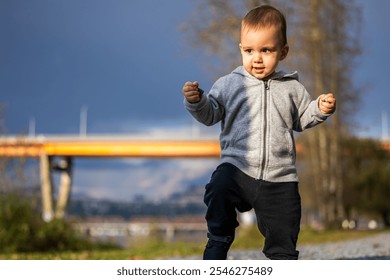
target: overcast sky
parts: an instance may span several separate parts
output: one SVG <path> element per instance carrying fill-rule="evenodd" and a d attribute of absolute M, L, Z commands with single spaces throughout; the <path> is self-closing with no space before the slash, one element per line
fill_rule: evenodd
<path fill-rule="evenodd" d="M 34 134 L 78 134 L 80 129 L 80 110 L 85 107 L 88 118 L 88 134 L 131 134 L 141 132 L 156 135 L 166 132 L 188 134 L 194 122 L 183 108 L 180 91 L 184 80 L 199 80 L 206 90 L 213 82 L 201 66 L 202 56 L 185 42 L 185 37 L 178 28 L 193 12 L 201 1 L 185 0 L 169 0 L 165 1 L 149 0 L 136 1 L 116 0 L 0 0 L 0 103 L 6 104 L 6 123 L 9 134 L 29 133 L 29 123 L 35 123 Z M 172 160 L 164 161 L 130 160 L 110 161 L 77 160 L 73 186 L 75 191 L 98 197 L 129 199 L 136 193 L 160 196 L 193 182 L 204 184 L 217 162 L 212 160 Z M 385 84 L 390 57 L 387 50 L 390 43 L 389 21 L 390 0 L 359 1 L 363 8 L 362 54 L 356 61 L 356 72 L 352 74 L 357 84 L 366 86 L 356 120 L 362 126 L 361 135 L 379 138 L 381 134 L 381 112 L 390 113 L 390 95 Z M 214 133 L 216 130 L 201 128 L 201 133 Z"/>

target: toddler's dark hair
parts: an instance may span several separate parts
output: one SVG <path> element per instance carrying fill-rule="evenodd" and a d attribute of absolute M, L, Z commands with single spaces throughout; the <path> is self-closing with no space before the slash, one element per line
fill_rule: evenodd
<path fill-rule="evenodd" d="M 283 43 L 282 41 L 282 46 L 287 45 L 287 26 L 285 16 L 277 9 L 269 5 L 263 5 L 253 9 L 247 13 L 247 15 L 243 18 L 241 26 L 241 33 L 248 28 L 253 28 L 258 29 L 271 26 L 275 26 L 280 27 Z"/>

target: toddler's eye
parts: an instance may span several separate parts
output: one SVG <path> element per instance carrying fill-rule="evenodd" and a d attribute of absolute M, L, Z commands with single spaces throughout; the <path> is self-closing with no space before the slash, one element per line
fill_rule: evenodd
<path fill-rule="evenodd" d="M 272 51 L 270 49 L 266 48 L 261 51 L 264 53 L 269 53 Z"/>
<path fill-rule="evenodd" d="M 253 52 L 253 50 L 251 49 L 246 49 L 243 51 L 249 54 L 252 54 Z"/>

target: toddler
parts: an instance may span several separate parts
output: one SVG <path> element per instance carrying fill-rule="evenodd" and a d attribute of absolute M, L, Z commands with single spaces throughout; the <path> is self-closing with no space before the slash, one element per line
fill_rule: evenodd
<path fill-rule="evenodd" d="M 286 21 L 284 15 L 272 6 L 264 5 L 251 10 L 242 21 L 239 47 L 241 51 L 243 65 L 238 67 L 231 73 L 217 80 L 207 95 L 199 87 L 198 82 L 186 82 L 181 90 L 185 98 L 184 103 L 187 110 L 200 122 L 209 126 L 220 122 L 221 128 L 220 136 L 221 162 L 214 172 L 205 190 L 204 201 L 207 206 L 206 218 L 208 229 L 208 241 L 203 255 L 203 259 L 226 259 L 228 251 L 235 237 L 235 229 L 238 225 L 237 211 L 243 212 L 254 209 L 256 215 L 258 228 L 265 238 L 263 253 L 270 259 L 297 259 L 299 252 L 295 249 L 300 228 L 301 210 L 301 200 L 298 188 L 298 178 L 295 164 L 296 154 L 293 131 L 299 132 L 323 122 L 335 111 L 336 102 L 332 93 L 322 94 L 314 101 L 298 79 L 297 72 L 287 73 L 277 70 L 277 66 L 287 55 L 289 51 L 286 33 Z"/>

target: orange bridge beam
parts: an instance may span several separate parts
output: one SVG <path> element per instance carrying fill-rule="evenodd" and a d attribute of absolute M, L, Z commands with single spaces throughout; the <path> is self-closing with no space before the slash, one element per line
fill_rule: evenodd
<path fill-rule="evenodd" d="M 184 157 L 217 158 L 220 154 L 220 146 L 218 140 L 179 140 L 175 141 L 171 140 L 124 140 L 78 139 L 75 137 L 64 140 L 49 140 L 40 141 L 35 139 L 21 138 L 23 139 L 7 138 L 0 138 L 0 157 L 38 157 L 42 155 L 53 156 L 82 157 L 142 157 L 155 158 Z M 384 148 L 390 152 L 390 141 L 386 142 L 382 142 Z M 302 152 L 303 147 L 297 143 L 297 153 Z"/>
<path fill-rule="evenodd" d="M 219 142 L 210 140 L 204 141 L 142 141 L 138 140 L 124 141 L 86 141 L 49 141 L 41 143 L 29 141 L 16 141 L 0 142 L 0 156 L 15 157 L 38 157 L 43 154 L 50 156 L 90 157 L 183 157 L 219 157 L 220 153 L 220 149 Z"/>

